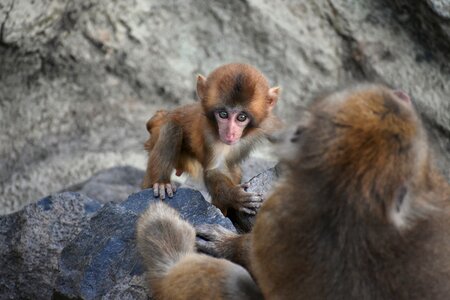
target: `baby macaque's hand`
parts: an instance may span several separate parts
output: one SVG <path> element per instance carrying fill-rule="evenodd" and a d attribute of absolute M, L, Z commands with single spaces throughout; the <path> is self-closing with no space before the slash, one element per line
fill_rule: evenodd
<path fill-rule="evenodd" d="M 153 186 L 153 191 L 154 197 L 158 197 L 162 200 L 164 200 L 166 196 L 166 192 L 169 198 L 172 198 L 174 193 L 176 192 L 176 185 L 171 183 L 154 183 Z"/>
<path fill-rule="evenodd" d="M 262 194 L 244 191 L 249 187 L 249 183 L 245 183 L 237 186 L 232 190 L 233 195 L 234 193 L 233 200 L 234 200 L 231 206 L 238 211 L 242 211 L 243 212 L 251 215 L 255 215 L 262 204 L 263 199 Z"/>

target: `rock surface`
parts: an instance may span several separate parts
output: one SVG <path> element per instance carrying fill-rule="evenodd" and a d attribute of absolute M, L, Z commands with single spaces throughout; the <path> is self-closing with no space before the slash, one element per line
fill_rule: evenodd
<path fill-rule="evenodd" d="M 36 203 L 31 204 L 20 211 L 10 215 L 0 217 L 0 299 L 50 299 L 55 282 L 59 274 L 60 255 L 62 251 L 89 223 L 90 218 L 101 208 L 101 203 L 77 193 L 63 193 L 44 198 Z"/>
<path fill-rule="evenodd" d="M 0 217 L 0 299 L 66 299 L 70 298 L 83 299 L 147 299 L 150 292 L 146 290 L 144 270 L 135 246 L 135 224 L 138 217 L 152 201 L 156 201 L 151 190 L 144 190 L 129 196 L 124 202 L 113 199 L 106 203 L 106 198 L 98 201 L 76 192 L 65 192 L 47 197 L 13 214 Z M 236 231 L 230 220 L 224 217 L 217 208 L 205 201 L 201 193 L 190 189 L 180 188 L 173 198 L 164 201 L 179 211 L 182 217 L 194 225 L 205 224 L 219 224 L 231 230 Z M 120 181 L 118 175 L 140 173 L 130 167 L 109 169 L 99 173 L 82 186 L 81 190 L 86 190 L 90 186 L 96 191 L 102 188 L 108 188 L 112 182 L 123 187 L 123 191 L 128 189 L 134 178 L 128 177 L 129 181 Z M 277 175 L 275 169 L 270 169 L 251 179 L 249 190 L 266 194 Z M 96 192 L 99 197 L 112 194 L 108 191 L 103 194 Z"/>
<path fill-rule="evenodd" d="M 57 295 L 71 298 L 92 299 L 108 298 L 108 295 L 115 295 L 122 299 L 147 299 L 147 294 L 145 289 L 144 270 L 135 246 L 135 226 L 137 218 L 151 202 L 160 200 L 154 199 L 152 190 L 144 190 L 129 197 L 127 201 L 119 204 L 106 204 L 98 214 L 92 218 L 87 227 L 72 241 L 66 246 L 61 255 L 60 274 L 55 287 Z M 230 221 L 222 216 L 219 210 L 205 201 L 199 192 L 187 189 L 180 189 L 172 199 L 165 200 L 165 202 L 179 211 L 182 217 L 194 225 L 207 223 L 212 224 L 220 224 L 231 230 L 235 230 Z"/>
<path fill-rule="evenodd" d="M 144 211 L 150 202 L 159 200 L 155 199 L 151 190 L 145 190 L 130 196 L 127 200 L 120 203 L 109 202 L 103 206 L 99 202 L 86 197 L 78 193 L 68 192 L 45 198 L 35 204 L 31 204 L 15 214 L 0 217 L 0 299 L 48 299 L 52 297 L 86 299 L 148 299 L 145 287 L 143 269 L 135 245 L 135 223 L 140 213 Z M 165 201 L 180 212 L 181 216 L 193 224 L 219 224 L 235 232 L 232 223 L 222 215 L 219 210 L 204 200 L 199 192 L 185 188 L 178 190 L 173 198 Z"/>
<path fill-rule="evenodd" d="M 80 193 L 104 203 L 113 202 L 120 202 L 128 198 L 129 195 L 140 190 L 140 185 L 144 176 L 144 171 L 130 166 L 124 166 L 122 167 L 115 167 L 103 170 L 95 174 L 88 180 L 63 190 L 66 191 L 72 191 Z"/>
<path fill-rule="evenodd" d="M 450 0 L 394 0 L 393 2 L 397 7 L 400 14 L 405 14 L 401 21 L 405 25 L 410 29 L 412 35 L 419 41 L 429 43 L 433 49 L 439 49 L 439 52 L 450 59 Z"/>
<path fill-rule="evenodd" d="M 277 111 L 289 121 L 295 120 L 297 113 L 318 90 L 353 80 L 381 80 L 409 92 L 425 120 L 437 149 L 441 154 L 439 166 L 448 173 L 450 169 L 450 69 L 448 58 L 448 1 L 422 0 L 409 1 L 365 0 L 271 1 L 267 0 L 211 1 L 122 0 L 101 2 L 90 0 L 69 1 L 65 0 L 3 0 L 0 7 L 0 214 L 15 211 L 35 199 L 87 179 L 94 173 L 113 166 L 128 165 L 144 169 L 146 156 L 142 145 L 147 137 L 145 122 L 158 108 L 167 108 L 192 101 L 194 97 L 195 74 L 209 72 L 220 64 L 235 61 L 248 62 L 260 68 L 274 85 L 281 85 L 283 91 Z M 423 30 L 417 30 L 422 24 L 430 24 Z"/>

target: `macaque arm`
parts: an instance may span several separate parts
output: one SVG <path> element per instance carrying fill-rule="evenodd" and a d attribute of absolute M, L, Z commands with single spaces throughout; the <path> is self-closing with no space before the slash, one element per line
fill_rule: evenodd
<path fill-rule="evenodd" d="M 240 166 L 237 164 L 230 168 L 230 172 L 231 176 L 233 182 L 238 183 L 240 183 L 242 179 L 242 170 Z M 241 187 L 245 189 L 248 185 L 246 182 L 245 184 L 241 184 Z"/>
<path fill-rule="evenodd" d="M 171 173 L 176 166 L 180 154 L 183 135 L 182 127 L 170 121 L 161 126 L 157 139 L 149 155 L 148 164 L 143 186 L 146 188 L 153 188 L 154 196 L 165 200 L 166 191 L 169 197 L 172 197 L 174 192 L 176 191 L 176 186 L 170 182 Z"/>
<path fill-rule="evenodd" d="M 196 227 L 197 236 L 196 245 L 198 251 L 217 257 L 227 259 L 244 267 L 251 273 L 250 258 L 251 238 L 250 234 L 237 234 L 217 224 L 203 224 Z"/>
<path fill-rule="evenodd" d="M 205 184 L 212 198 L 212 203 L 222 211 L 226 216 L 228 208 L 230 208 L 250 214 L 256 214 L 256 210 L 262 205 L 262 196 L 259 194 L 246 192 L 241 185 L 235 183 L 227 176 L 220 171 L 220 169 L 205 170 Z"/>

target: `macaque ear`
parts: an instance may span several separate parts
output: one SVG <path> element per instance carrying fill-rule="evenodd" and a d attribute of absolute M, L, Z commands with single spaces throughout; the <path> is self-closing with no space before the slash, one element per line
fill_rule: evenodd
<path fill-rule="evenodd" d="M 200 74 L 198 74 L 197 77 L 197 94 L 201 101 L 202 100 L 205 98 L 206 94 L 206 82 L 207 78 Z"/>
<path fill-rule="evenodd" d="M 394 93 L 396 96 L 407 103 L 411 103 L 411 100 L 409 95 L 405 92 L 401 90 L 395 90 Z"/>
<path fill-rule="evenodd" d="M 268 110 L 271 111 L 275 106 L 277 102 L 280 92 L 280 87 L 272 87 L 274 88 L 270 88 L 268 94 L 269 98 L 268 103 Z"/>

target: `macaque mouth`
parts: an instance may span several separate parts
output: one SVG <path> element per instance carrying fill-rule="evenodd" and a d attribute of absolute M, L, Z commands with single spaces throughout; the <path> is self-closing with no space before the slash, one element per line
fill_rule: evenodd
<path fill-rule="evenodd" d="M 228 139 L 230 140 L 226 139 L 228 140 L 223 140 L 221 141 L 228 145 L 232 145 L 237 144 L 240 139 Z"/>
<path fill-rule="evenodd" d="M 222 135 L 219 133 L 220 138 L 221 142 L 222 142 L 228 145 L 233 145 L 238 143 L 241 137 L 242 136 L 227 136 L 226 134 L 222 134 Z"/>

